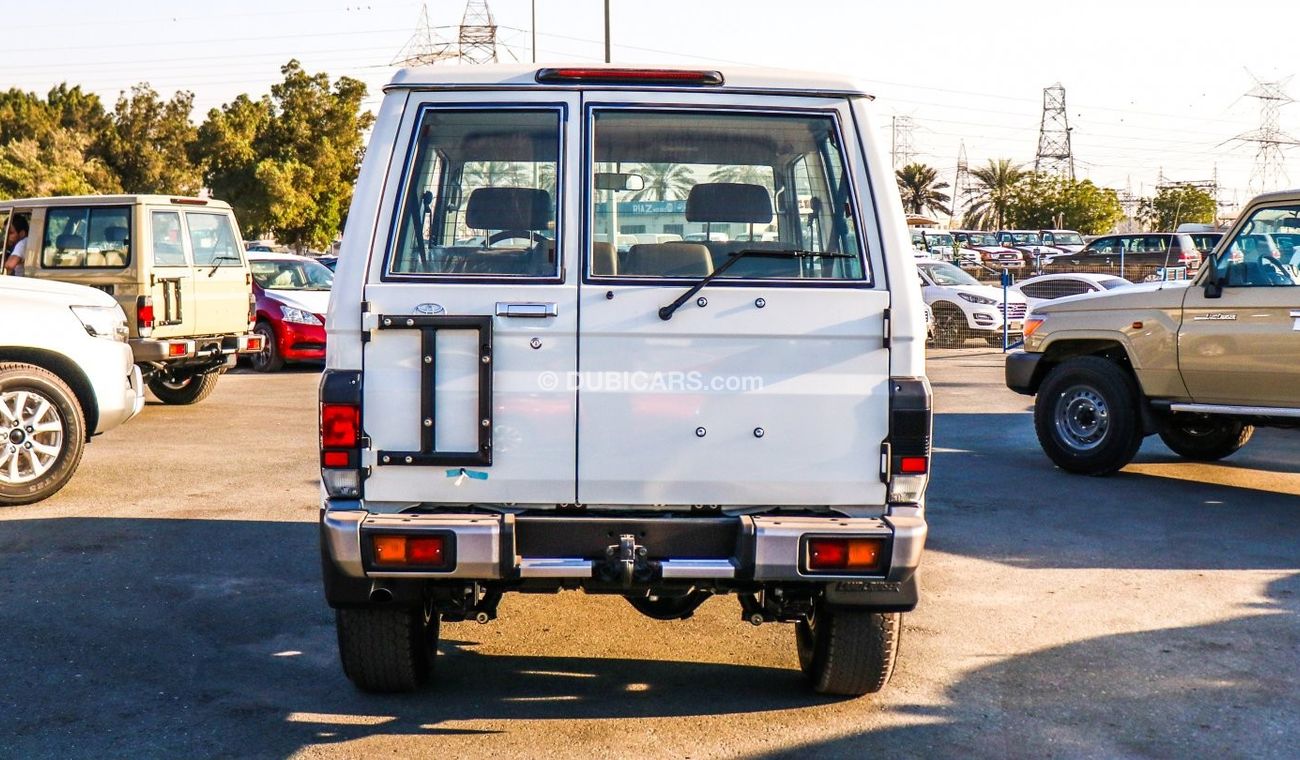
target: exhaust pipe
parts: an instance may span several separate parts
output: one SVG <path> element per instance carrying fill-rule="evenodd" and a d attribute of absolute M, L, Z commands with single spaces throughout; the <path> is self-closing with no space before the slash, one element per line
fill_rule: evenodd
<path fill-rule="evenodd" d="M 369 600 L 374 603 L 387 603 L 392 601 L 394 597 L 393 593 L 389 588 L 382 586 L 377 583 L 373 583 L 369 596 Z"/>

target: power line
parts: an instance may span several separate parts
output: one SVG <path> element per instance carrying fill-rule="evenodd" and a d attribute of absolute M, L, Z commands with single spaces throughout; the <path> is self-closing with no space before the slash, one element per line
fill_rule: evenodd
<path fill-rule="evenodd" d="M 891 123 L 892 136 L 891 141 L 891 155 L 893 168 L 898 169 L 911 163 L 916 155 L 913 145 L 913 133 L 916 126 L 914 121 L 908 116 L 892 116 Z"/>
<path fill-rule="evenodd" d="M 1296 101 L 1283 88 L 1291 81 L 1289 77 L 1281 81 L 1265 82 L 1256 78 L 1256 86 L 1244 95 L 1260 100 L 1260 126 L 1255 130 L 1240 134 L 1229 140 L 1256 144 L 1256 159 L 1248 186 L 1249 191 L 1254 194 L 1280 188 L 1289 183 L 1283 148 L 1300 145 L 1300 141 L 1281 131 L 1279 124 L 1279 113 L 1281 108 Z"/>

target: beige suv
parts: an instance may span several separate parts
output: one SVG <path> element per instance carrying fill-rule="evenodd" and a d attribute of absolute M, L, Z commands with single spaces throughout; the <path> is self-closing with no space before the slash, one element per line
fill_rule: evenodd
<path fill-rule="evenodd" d="M 234 215 L 227 203 L 211 199 L 139 195 L 115 195 L 0 200 L 0 223 L 7 227 L 17 217 L 25 217 L 29 228 L 24 265 L 25 276 L 89 285 L 114 296 L 128 317 L 130 347 L 150 390 L 166 404 L 193 404 L 209 396 L 221 372 L 233 362 L 236 354 L 261 351 L 262 336 L 250 334 L 251 278 Z"/>
<path fill-rule="evenodd" d="M 1037 435 L 1044 450 L 1057 465 L 1071 472 L 1100 475 L 1116 471 L 1133 459 L 1145 435 L 1156 433 L 1175 453 L 1193 460 L 1220 460 L 1249 441 L 1255 426 L 1300 427 L 1300 190 L 1267 194 L 1253 200 L 1192 281 L 1148 283 L 1092 295 L 1060 299 L 1034 309 L 1025 322 L 1025 351 L 1007 355 L 1006 385 L 1017 392 L 1037 396 L 1034 415 Z"/>

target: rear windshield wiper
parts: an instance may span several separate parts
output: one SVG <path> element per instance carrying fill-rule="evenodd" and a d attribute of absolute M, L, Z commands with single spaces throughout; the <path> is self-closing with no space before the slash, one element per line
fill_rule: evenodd
<path fill-rule="evenodd" d="M 234 261 L 239 262 L 240 260 L 239 256 L 219 255 L 211 259 L 212 265 L 211 269 L 207 272 L 208 277 L 212 277 L 221 265 L 219 262 L 224 261 Z"/>
<path fill-rule="evenodd" d="M 835 252 L 818 252 L 795 249 L 779 250 L 757 249 L 744 249 L 729 254 L 730 258 L 710 274 L 703 278 L 671 303 L 659 309 L 658 314 L 662 320 L 669 320 L 677 309 L 698 292 L 719 277 L 740 260 L 747 257 L 784 259 L 827 258 L 856 258 L 855 254 Z"/>

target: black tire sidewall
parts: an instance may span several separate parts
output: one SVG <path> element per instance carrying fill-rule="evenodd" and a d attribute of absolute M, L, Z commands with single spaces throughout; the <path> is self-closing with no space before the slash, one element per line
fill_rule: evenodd
<path fill-rule="evenodd" d="M 212 392 L 221 373 L 220 369 L 215 369 L 205 372 L 194 373 L 187 378 L 185 384 L 180 388 L 168 388 L 162 384 L 164 380 L 161 376 L 151 379 L 148 384 L 149 388 L 159 400 L 168 405 L 187 405 L 197 403 L 208 397 Z"/>
<path fill-rule="evenodd" d="M 964 332 L 966 327 L 964 314 L 958 306 L 944 302 L 939 302 L 932 306 L 935 334 L 934 341 L 935 345 L 941 348 L 960 348 L 965 345 L 966 339 Z M 943 329 L 945 325 L 956 325 L 956 335 L 947 333 Z"/>
<path fill-rule="evenodd" d="M 284 365 L 284 360 L 279 354 L 276 334 L 274 328 L 268 323 L 260 320 L 254 328 L 256 332 L 262 335 L 267 348 L 267 358 L 264 363 L 259 361 L 260 354 L 250 357 L 250 364 L 253 370 L 259 372 L 273 372 L 282 369 Z"/>
<path fill-rule="evenodd" d="M 1200 461 L 1213 461 L 1224 458 L 1241 448 L 1253 436 L 1254 428 L 1238 420 L 1231 419 L 1213 420 L 1194 420 L 1180 419 L 1176 416 L 1164 421 L 1159 432 L 1160 439 L 1174 452 L 1184 458 Z M 1211 425 L 1215 427 L 1211 432 L 1201 435 L 1187 432 L 1185 426 L 1193 423 L 1199 425 Z"/>
<path fill-rule="evenodd" d="M 1063 469 L 1080 474 L 1103 475 L 1115 472 L 1130 462 L 1140 446 L 1143 437 L 1137 387 L 1129 373 L 1109 359 L 1089 356 L 1070 359 L 1053 369 L 1044 380 L 1036 398 L 1034 418 L 1036 432 L 1041 446 L 1052 461 Z M 1104 399 L 1109 411 L 1109 426 L 1100 444 L 1090 450 L 1078 450 L 1062 439 L 1055 427 L 1056 408 L 1065 392 L 1077 386 L 1088 387 Z"/>
<path fill-rule="evenodd" d="M 84 415 L 75 395 L 65 383 L 47 370 L 31 365 L 8 365 L 0 365 L 0 392 L 24 390 L 38 394 L 56 407 L 63 421 L 63 446 L 53 466 L 37 481 L 16 485 L 0 485 L 0 506 L 28 504 L 48 498 L 63 488 L 72 477 L 82 457 L 86 436 Z"/>

